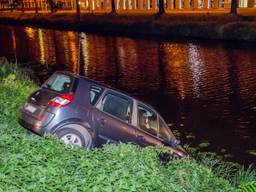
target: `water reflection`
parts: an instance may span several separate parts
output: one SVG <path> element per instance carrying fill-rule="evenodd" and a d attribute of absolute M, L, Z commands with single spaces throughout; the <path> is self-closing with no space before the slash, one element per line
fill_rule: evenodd
<path fill-rule="evenodd" d="M 16 37 L 14 31 L 15 30 L 11 30 L 11 33 L 12 43 L 14 55 L 14 59 L 17 60 L 16 46 Z"/>
<path fill-rule="evenodd" d="M 35 34 L 38 30 L 38 32 L 43 30 L 40 30 L 42 29 L 37 30 L 30 27 L 25 27 L 25 32 L 28 38 L 32 40 L 36 39 L 35 38 Z"/>
<path fill-rule="evenodd" d="M 81 60 L 80 65 L 82 62 L 83 67 L 82 69 L 84 73 L 85 76 L 88 76 L 89 59 L 89 54 L 88 49 L 89 45 L 88 41 L 89 42 L 85 33 L 81 33 L 80 35 L 81 39 L 80 45 L 81 43 L 81 49 L 80 49 L 82 52 L 82 58 L 79 60 Z M 78 69 L 80 70 L 81 67 L 79 65 Z"/>
<path fill-rule="evenodd" d="M 188 46 L 189 58 L 190 69 L 192 73 L 192 78 L 193 82 L 192 87 L 193 85 L 193 91 L 194 95 L 196 98 L 200 98 L 200 85 L 202 81 L 201 77 L 204 70 L 202 60 L 201 62 L 201 57 L 199 51 L 197 50 L 197 46 L 194 45 L 190 43 Z"/>
<path fill-rule="evenodd" d="M 196 139 L 186 141 L 195 144 L 207 139 L 211 144 L 208 150 L 220 151 L 224 148 L 233 155 L 235 160 L 251 162 L 256 160 L 254 156 L 247 155 L 245 151 L 256 148 L 255 140 L 256 134 L 255 109 L 256 71 L 255 61 L 256 57 L 254 45 L 238 43 L 230 45 L 229 43 L 186 41 L 175 42 L 160 40 L 143 40 L 120 37 L 104 36 L 72 32 L 40 29 L 25 27 L 11 27 L 1 26 L 0 31 L 0 40 L 5 47 L 0 47 L 0 55 L 26 63 L 34 70 L 41 80 L 45 79 L 53 72 L 57 70 L 68 70 L 111 85 L 138 97 L 149 103 L 159 110 L 167 122 L 171 124 L 185 136 L 191 132 Z"/>
<path fill-rule="evenodd" d="M 163 62 L 166 63 L 166 74 L 167 82 L 172 88 L 176 88 L 178 91 L 180 97 L 183 101 L 186 98 L 191 91 L 191 80 L 192 82 L 191 73 L 190 69 L 189 71 L 190 66 L 188 65 L 189 59 L 188 53 L 188 48 L 186 44 L 172 43 L 166 42 L 168 43 L 164 43 L 163 47 L 164 53 L 163 52 L 164 58 Z"/>
<path fill-rule="evenodd" d="M 41 64 L 45 64 L 46 62 L 45 58 L 44 43 L 43 38 L 43 34 L 41 29 L 39 29 L 38 32 L 39 39 L 40 53 L 40 60 Z"/>

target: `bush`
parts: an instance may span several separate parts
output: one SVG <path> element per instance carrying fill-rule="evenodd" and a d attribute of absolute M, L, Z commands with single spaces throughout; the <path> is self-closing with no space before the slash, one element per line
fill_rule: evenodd
<path fill-rule="evenodd" d="M 233 186 L 239 186 L 239 184 L 234 184 L 226 178 L 219 175 L 206 162 L 193 160 L 189 158 L 179 159 L 175 159 L 166 164 L 161 164 L 157 157 L 165 149 L 152 147 L 142 148 L 130 144 L 110 145 L 106 145 L 102 148 L 96 148 L 92 150 L 87 150 L 80 148 L 71 149 L 65 146 L 57 139 L 53 136 L 41 137 L 27 135 L 23 128 L 19 126 L 16 120 L 19 107 L 24 103 L 29 93 L 38 87 L 22 72 L 13 64 L 0 66 L 0 92 L 1 96 L 0 105 L 1 110 L 0 119 L 0 191 L 86 191 L 165 191 L 186 192 L 236 191 Z M 241 178 L 237 177 L 236 182 L 240 182 Z"/>
<path fill-rule="evenodd" d="M 24 132 L 23 129 L 16 129 L 20 127 L 17 122 L 17 116 L 18 110 L 22 104 L 26 101 L 27 97 L 31 92 L 31 91 L 35 90 L 37 86 L 30 80 L 28 76 L 24 70 L 18 69 L 18 65 L 14 64 L 5 63 L 0 66 L 0 92 L 1 96 L 0 103 L 0 123 L 2 128 L 0 130 L 0 134 L 14 133 L 18 133 Z"/>

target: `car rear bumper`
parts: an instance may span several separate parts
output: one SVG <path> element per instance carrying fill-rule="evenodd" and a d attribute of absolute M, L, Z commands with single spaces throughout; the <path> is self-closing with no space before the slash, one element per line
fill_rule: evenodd
<path fill-rule="evenodd" d="M 43 135 L 43 130 L 42 132 L 41 126 L 40 126 L 36 124 L 30 124 L 32 123 L 28 121 L 21 118 L 18 119 L 19 124 L 30 131 L 32 131 L 34 133 L 41 135 Z"/>
<path fill-rule="evenodd" d="M 45 128 L 52 120 L 54 116 L 54 114 L 47 112 L 44 113 L 40 118 L 40 119 L 34 117 L 26 112 L 27 111 L 21 110 L 18 120 L 19 124 L 30 131 L 31 131 L 37 134 L 42 135 L 46 134 L 45 131 L 46 130 Z"/>

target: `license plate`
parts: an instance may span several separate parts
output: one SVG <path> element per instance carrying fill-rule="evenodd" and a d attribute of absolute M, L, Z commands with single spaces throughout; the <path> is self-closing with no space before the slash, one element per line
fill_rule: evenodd
<path fill-rule="evenodd" d="M 36 108 L 28 104 L 25 108 L 25 110 L 30 111 L 28 112 L 34 113 L 36 110 Z"/>

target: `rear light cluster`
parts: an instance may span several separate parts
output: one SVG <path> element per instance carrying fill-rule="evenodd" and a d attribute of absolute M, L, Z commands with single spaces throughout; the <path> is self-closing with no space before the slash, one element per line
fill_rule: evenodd
<path fill-rule="evenodd" d="M 74 94 L 63 94 L 65 95 L 60 95 L 55 97 L 48 102 L 48 106 L 49 105 L 56 107 L 60 107 L 58 108 L 64 107 L 71 103 L 73 100 L 75 96 Z"/>

